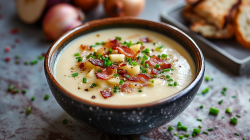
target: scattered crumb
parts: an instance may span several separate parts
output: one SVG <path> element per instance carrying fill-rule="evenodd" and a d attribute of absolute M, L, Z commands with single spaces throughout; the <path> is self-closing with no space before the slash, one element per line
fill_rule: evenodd
<path fill-rule="evenodd" d="M 84 89 L 85 91 L 89 91 L 89 89 Z"/>
<path fill-rule="evenodd" d="M 95 36 L 100 37 L 100 35 L 98 34 Z"/>

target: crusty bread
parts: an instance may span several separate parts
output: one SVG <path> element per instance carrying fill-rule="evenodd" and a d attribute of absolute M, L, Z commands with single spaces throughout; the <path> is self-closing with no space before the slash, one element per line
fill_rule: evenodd
<path fill-rule="evenodd" d="M 182 13 L 184 18 L 187 20 L 192 23 L 197 22 L 201 23 L 205 23 L 205 20 L 201 17 L 197 15 L 192 12 L 192 7 L 189 5 L 185 5 L 187 6 L 183 9 Z"/>
<path fill-rule="evenodd" d="M 190 5 L 196 4 L 202 1 L 203 0 L 185 0 L 187 4 L 192 4 Z"/>
<path fill-rule="evenodd" d="M 204 0 L 200 2 L 198 2 L 200 3 L 193 7 L 193 12 L 203 18 L 206 19 L 207 22 L 214 25 L 219 29 L 224 29 L 222 28 L 226 27 L 228 17 L 233 9 L 237 8 L 241 1 L 242 0 Z"/>
<path fill-rule="evenodd" d="M 235 24 L 236 29 L 235 30 L 236 34 L 236 38 L 239 43 L 246 48 L 249 48 L 250 50 L 250 4 L 248 5 L 244 5 L 240 6 L 236 15 Z"/>
<path fill-rule="evenodd" d="M 229 24 L 223 29 L 219 29 L 213 25 L 207 24 L 208 23 L 203 23 L 195 22 L 197 23 L 193 23 L 190 27 L 191 30 L 195 32 L 199 33 L 203 36 L 207 38 L 220 39 L 225 39 L 233 37 L 234 33 L 234 29 L 233 25 Z"/>

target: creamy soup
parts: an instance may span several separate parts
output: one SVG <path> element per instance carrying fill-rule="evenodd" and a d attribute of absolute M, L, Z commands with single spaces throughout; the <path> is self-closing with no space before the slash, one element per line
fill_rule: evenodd
<path fill-rule="evenodd" d="M 73 94 L 79 97 L 90 101 L 104 104 L 121 105 L 143 104 L 153 102 L 170 96 L 178 92 L 188 86 L 194 78 L 195 74 L 195 68 L 193 60 L 187 51 L 175 41 L 165 36 L 151 31 L 139 29 L 127 28 L 116 28 L 114 29 L 102 30 L 91 33 L 80 37 L 71 42 L 61 53 L 57 59 L 54 71 L 55 76 L 60 85 Z"/>

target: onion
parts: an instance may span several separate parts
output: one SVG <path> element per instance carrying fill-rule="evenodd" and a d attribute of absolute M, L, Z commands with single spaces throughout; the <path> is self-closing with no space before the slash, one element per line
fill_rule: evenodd
<path fill-rule="evenodd" d="M 143 9 L 145 5 L 145 0 L 105 0 L 104 3 L 104 7 L 107 14 L 112 17 L 119 17 L 130 16 L 134 16 L 134 17 L 139 15 Z"/>
<path fill-rule="evenodd" d="M 35 23 L 41 19 L 42 19 L 42 17 L 46 12 L 47 11 L 52 7 L 57 4 L 62 3 L 70 3 L 70 0 L 16 0 L 16 6 L 18 15 L 21 20 L 26 23 L 31 24 Z"/>
<path fill-rule="evenodd" d="M 88 12 L 92 10 L 98 6 L 99 4 L 103 2 L 103 0 L 72 0 L 73 4 L 77 7 L 81 8 L 84 12 Z"/>
<path fill-rule="evenodd" d="M 73 6 L 69 4 L 57 4 L 48 11 L 45 16 L 43 20 L 43 30 L 48 40 L 55 40 L 59 38 L 62 34 L 75 27 L 80 25 L 85 16 L 84 15 L 83 13 Z"/>

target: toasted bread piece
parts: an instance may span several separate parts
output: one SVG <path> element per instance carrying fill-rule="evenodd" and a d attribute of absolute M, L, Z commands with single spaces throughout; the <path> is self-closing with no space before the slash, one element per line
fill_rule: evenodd
<path fill-rule="evenodd" d="M 250 50 L 250 4 L 248 5 L 243 5 L 239 7 L 236 17 L 235 21 L 235 25 L 236 29 L 235 28 L 236 34 L 236 38 L 239 43 L 246 48 L 249 48 Z"/>
<path fill-rule="evenodd" d="M 201 17 L 197 15 L 192 12 L 192 7 L 189 5 L 185 5 L 187 6 L 183 9 L 182 13 L 185 19 L 192 23 L 196 22 L 205 23 L 205 20 Z"/>
<path fill-rule="evenodd" d="M 196 4 L 204 0 L 185 0 L 187 4 L 192 4 L 190 5 Z"/>
<path fill-rule="evenodd" d="M 193 23 L 190 27 L 191 30 L 195 32 L 199 33 L 203 36 L 207 38 L 220 39 L 225 39 L 233 37 L 234 33 L 234 28 L 232 24 L 228 24 L 226 28 L 220 30 L 216 27 L 212 25 L 206 23 L 202 23 L 196 22 L 198 23 Z"/>
<path fill-rule="evenodd" d="M 200 2 L 194 7 L 193 8 L 193 12 L 198 15 L 206 19 L 207 22 L 214 25 L 219 29 L 222 29 L 227 26 L 226 25 L 228 21 L 228 17 L 233 9 L 237 8 L 238 6 L 241 2 L 241 0 L 204 0 Z"/>

